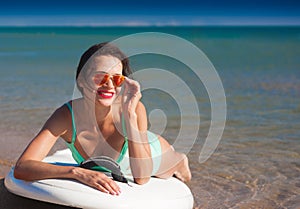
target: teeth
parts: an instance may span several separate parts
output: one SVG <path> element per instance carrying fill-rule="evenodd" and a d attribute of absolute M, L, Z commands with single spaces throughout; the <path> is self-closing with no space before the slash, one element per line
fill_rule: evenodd
<path fill-rule="evenodd" d="M 113 94 L 114 93 L 104 92 L 98 92 L 101 94 L 105 96 L 112 96 Z"/>
<path fill-rule="evenodd" d="M 104 95 L 108 96 L 112 95 L 112 93 L 101 93 Z"/>

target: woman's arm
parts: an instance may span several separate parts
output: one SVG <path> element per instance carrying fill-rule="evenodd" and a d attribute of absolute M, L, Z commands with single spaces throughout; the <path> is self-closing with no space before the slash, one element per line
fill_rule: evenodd
<path fill-rule="evenodd" d="M 69 174 L 69 168 L 65 168 L 53 169 L 54 166 L 41 162 L 49 152 L 57 140 L 59 136 L 63 135 L 67 130 L 65 123 L 67 116 L 65 111 L 63 107 L 58 108 L 47 121 L 41 130 L 37 135 L 30 143 L 20 157 L 16 164 L 14 174 L 16 178 L 27 180 L 33 180 L 49 178 L 54 178 L 58 176 L 65 177 Z"/>
<path fill-rule="evenodd" d="M 31 142 L 20 157 L 15 166 L 14 175 L 16 178 L 30 181 L 35 180 L 54 178 L 66 178 L 75 179 L 81 182 L 97 189 L 103 192 L 113 194 L 120 194 L 120 187 L 111 179 L 107 177 L 104 173 L 71 166 L 62 166 L 54 165 L 42 162 L 42 161 L 47 155 L 59 137 L 67 133 L 67 131 L 72 129 L 67 127 L 69 123 L 70 125 L 71 117 L 68 110 L 64 105 L 61 108 L 57 109 L 45 124 L 43 128 Z"/>
<path fill-rule="evenodd" d="M 140 101 L 141 96 L 139 83 L 135 81 L 127 78 L 126 80 L 123 98 L 123 112 L 125 119 L 128 138 L 128 145 L 130 160 L 130 164 L 133 176 L 136 183 L 141 184 L 147 183 L 149 181 L 152 171 L 153 166 L 150 147 L 148 142 L 147 133 L 147 118 L 146 111 L 144 105 Z"/>

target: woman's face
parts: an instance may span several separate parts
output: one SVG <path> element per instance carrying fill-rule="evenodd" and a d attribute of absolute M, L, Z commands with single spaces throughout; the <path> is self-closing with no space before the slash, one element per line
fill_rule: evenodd
<path fill-rule="evenodd" d="M 93 58 L 89 61 L 87 70 L 85 76 L 86 85 L 88 85 L 87 89 L 84 85 L 84 95 L 91 94 L 91 93 L 95 95 L 95 102 L 103 106 L 111 106 L 121 91 L 121 87 L 116 85 L 123 82 L 124 77 L 120 76 L 113 76 L 116 75 L 122 75 L 122 65 L 121 61 L 117 58 L 112 56 L 108 56 L 100 55 L 102 56 L 97 56 Z M 114 82 L 115 79 L 120 77 L 121 80 Z M 107 79 L 103 79 L 106 77 Z"/>

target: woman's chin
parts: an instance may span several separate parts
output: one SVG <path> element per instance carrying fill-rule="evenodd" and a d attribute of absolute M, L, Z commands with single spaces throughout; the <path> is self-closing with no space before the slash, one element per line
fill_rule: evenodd
<path fill-rule="evenodd" d="M 107 98 L 103 99 L 105 98 L 96 98 L 97 104 L 105 107 L 109 107 L 110 106 L 114 103 L 115 97 L 110 98 L 109 99 Z"/>

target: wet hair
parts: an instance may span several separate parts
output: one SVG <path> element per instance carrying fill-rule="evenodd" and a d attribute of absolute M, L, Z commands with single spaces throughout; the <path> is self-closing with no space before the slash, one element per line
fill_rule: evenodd
<path fill-rule="evenodd" d="M 103 42 L 103 43 L 96 44 L 92 46 L 83 53 L 80 59 L 77 69 L 76 76 L 76 80 L 78 79 L 79 75 L 87 62 L 93 55 L 102 56 L 100 55 L 107 56 L 111 56 L 117 58 L 121 61 L 122 65 L 122 74 L 126 76 L 128 76 L 132 74 L 132 72 L 129 64 L 129 60 L 126 56 L 118 47 L 111 43 L 107 42 Z M 82 88 L 78 86 L 79 90 L 82 92 Z"/>

